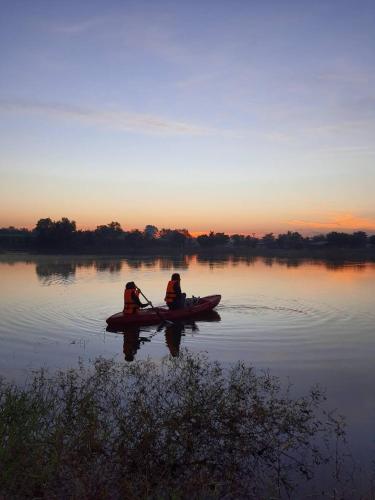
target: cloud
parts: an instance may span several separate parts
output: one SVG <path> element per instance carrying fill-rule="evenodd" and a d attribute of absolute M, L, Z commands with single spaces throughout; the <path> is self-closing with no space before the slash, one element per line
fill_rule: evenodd
<path fill-rule="evenodd" d="M 317 153 L 330 153 L 335 154 L 337 153 L 359 155 L 357 154 L 364 155 L 375 155 L 375 148 L 368 146 L 339 146 L 335 147 L 331 147 L 319 148 L 314 151 Z"/>
<path fill-rule="evenodd" d="M 218 73 L 199 73 L 186 78 L 182 80 L 177 81 L 175 85 L 177 88 L 186 89 L 193 89 L 197 87 L 199 88 L 203 85 L 209 85 L 209 86 L 213 83 L 217 83 L 218 79 L 222 78 L 222 74 Z"/>
<path fill-rule="evenodd" d="M 373 75 L 367 71 L 348 66 L 350 63 L 346 62 L 346 66 L 321 72 L 315 77 L 319 81 L 327 82 L 331 82 L 335 84 L 339 83 L 354 84 L 367 84 L 373 79 Z"/>
<path fill-rule="evenodd" d="M 306 229 L 313 229 L 325 231 L 339 231 L 350 230 L 357 231 L 355 230 L 375 231 L 375 218 L 369 217 L 363 217 L 350 213 L 341 213 L 337 214 L 332 214 L 328 216 L 328 219 L 319 221 L 313 220 L 294 219 L 288 221 L 288 224 L 294 227 L 294 228 L 299 227 Z"/>
<path fill-rule="evenodd" d="M 233 134 L 229 131 L 224 131 L 210 127 L 206 127 L 186 122 L 171 120 L 163 117 L 137 113 L 132 113 L 124 111 L 103 110 L 86 108 L 64 104 L 32 102 L 26 101 L 0 101 L 0 112 L 8 112 L 26 114 L 36 114 L 44 115 L 51 118 L 62 119 L 78 122 L 86 125 L 107 127 L 119 131 L 148 134 L 167 135 L 180 135 L 199 136 L 220 135 Z"/>
<path fill-rule="evenodd" d="M 64 24 L 54 25 L 50 26 L 50 30 L 56 33 L 66 34 L 71 35 L 84 33 L 102 24 L 106 21 L 106 18 L 96 18 L 84 19 L 74 23 L 67 24 L 69 23 Z"/>

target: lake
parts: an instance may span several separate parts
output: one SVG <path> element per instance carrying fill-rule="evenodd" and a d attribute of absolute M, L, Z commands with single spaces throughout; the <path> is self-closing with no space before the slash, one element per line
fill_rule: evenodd
<path fill-rule="evenodd" d="M 348 423 L 348 437 L 356 460 L 365 466 L 375 457 L 375 263 L 330 262 L 268 258 L 214 258 L 191 256 L 179 258 L 129 258 L 119 259 L 98 257 L 14 256 L 1 255 L 0 260 L 0 337 L 1 341 L 0 374 L 20 382 L 33 370 L 42 366 L 53 369 L 76 366 L 78 359 L 87 360 L 102 356 L 125 362 L 150 357 L 157 360 L 170 354 L 177 355 L 182 347 L 197 352 L 205 351 L 208 357 L 226 363 L 243 360 L 259 369 L 265 369 L 291 383 L 296 394 L 302 394 L 312 385 L 317 383 L 326 388 L 329 405 L 346 416 Z M 154 304 L 162 305 L 167 281 L 174 270 L 181 274 L 183 291 L 188 295 L 203 296 L 221 292 L 222 300 L 216 311 L 204 321 L 191 322 L 175 327 L 142 327 L 139 333 L 129 332 L 125 334 L 107 332 L 105 319 L 123 308 L 123 290 L 125 281 L 134 281 Z"/>

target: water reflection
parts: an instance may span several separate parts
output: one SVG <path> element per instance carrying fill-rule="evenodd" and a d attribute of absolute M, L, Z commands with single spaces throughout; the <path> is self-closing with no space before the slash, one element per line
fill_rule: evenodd
<path fill-rule="evenodd" d="M 73 283 L 77 270 L 84 269 L 94 269 L 99 273 L 109 272 L 111 274 L 120 273 L 123 267 L 124 261 L 120 259 L 107 260 L 97 259 L 82 259 L 70 258 L 69 260 L 53 259 L 47 258 L 42 260 L 37 259 L 35 269 L 38 278 L 42 284 L 47 285 L 53 284 L 58 282 Z"/>
<path fill-rule="evenodd" d="M 137 353 L 143 344 L 150 342 L 153 337 L 159 333 L 164 332 L 165 342 L 171 356 L 176 357 L 179 355 L 182 336 L 189 332 L 195 333 L 199 331 L 198 322 L 217 322 L 221 321 L 220 314 L 216 311 L 211 311 L 196 316 L 194 320 L 189 320 L 169 322 L 162 323 L 153 330 L 143 329 L 139 326 L 126 327 L 120 331 L 106 327 L 108 332 L 123 333 L 123 347 L 124 359 L 129 362 L 134 361 Z M 144 335 L 140 336 L 142 332 Z"/>
<path fill-rule="evenodd" d="M 76 273 L 77 264 L 73 262 L 40 262 L 36 265 L 35 270 L 37 275 L 42 284 L 48 285 L 54 283 L 58 281 L 67 283 L 71 282 L 74 277 Z"/>
<path fill-rule="evenodd" d="M 27 370 L 40 367 L 61 368 L 71 367 L 79 357 L 86 360 L 101 356 L 108 358 L 119 357 L 126 360 L 178 356 L 184 346 L 194 351 L 205 351 L 210 358 L 226 362 L 245 360 L 260 369 L 268 369 L 295 382 L 298 391 L 317 382 L 326 388 L 335 406 L 350 419 L 349 424 L 357 449 L 367 457 L 374 448 L 368 437 L 373 434 L 375 413 L 374 385 L 375 381 L 375 343 L 374 328 L 375 264 L 371 262 L 349 262 L 336 259 L 320 260 L 273 257 L 196 255 L 174 258 L 155 256 L 142 257 L 68 256 L 12 256 L 1 254 L 0 259 L 0 375 L 13 376 L 22 381 Z M 123 283 L 135 279 L 155 305 L 163 301 L 166 281 L 173 268 L 183 269 L 184 291 L 202 295 L 221 292 L 223 299 L 218 309 L 223 321 L 209 324 L 204 321 L 220 321 L 217 312 L 207 319 L 194 318 L 193 322 L 142 328 L 105 336 L 105 319 L 123 307 Z"/>
<path fill-rule="evenodd" d="M 135 359 L 135 355 L 140 348 L 142 344 L 146 342 L 150 342 L 152 340 L 148 337 L 141 337 L 140 335 L 141 331 L 141 327 L 128 327 L 124 333 L 123 344 L 123 349 L 124 357 L 125 361 L 131 362 Z"/>
<path fill-rule="evenodd" d="M 108 261 L 101 260 L 97 261 L 94 261 L 93 264 L 97 272 L 103 272 L 118 273 L 121 271 L 123 264 L 124 263 L 120 260 L 112 260 Z"/>
<path fill-rule="evenodd" d="M 185 331 L 185 325 L 182 323 L 174 323 L 176 324 L 171 324 L 165 327 L 165 341 L 170 353 L 174 357 L 178 357 L 180 350 L 181 338 Z M 199 329 L 195 322 L 192 326 L 192 331 L 198 331 Z"/>
<path fill-rule="evenodd" d="M 294 269 L 306 266 L 306 264 L 324 268 L 330 271 L 346 270 L 349 264 L 352 270 L 360 272 L 374 266 L 374 262 L 364 261 L 349 262 L 336 257 L 327 259 L 299 257 L 287 257 L 239 255 L 196 254 L 198 255 L 156 256 L 146 256 L 140 257 L 128 256 L 120 258 L 63 256 L 8 256 L 4 255 L 0 256 L 0 263 L 12 266 L 20 262 L 30 265 L 34 264 L 37 277 L 44 286 L 55 283 L 73 283 L 78 270 L 94 270 L 98 273 L 104 273 L 108 272 L 113 275 L 117 275 L 126 267 L 131 271 L 138 271 L 144 269 L 173 270 L 187 270 L 191 267 L 203 266 L 212 269 L 220 269 L 228 267 L 236 268 L 241 265 L 252 266 L 261 263 L 267 267 L 277 266 Z"/>

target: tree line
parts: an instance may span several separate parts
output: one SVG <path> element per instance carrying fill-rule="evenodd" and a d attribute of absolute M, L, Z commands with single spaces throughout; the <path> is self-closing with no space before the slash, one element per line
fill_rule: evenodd
<path fill-rule="evenodd" d="M 24 251 L 70 252 L 74 251 L 86 253 L 105 252 L 111 253 L 152 249 L 156 251 L 175 250 L 186 251 L 204 249 L 269 249 L 286 249 L 291 250 L 325 248 L 356 248 L 375 247 L 375 235 L 369 235 L 363 231 L 358 231 L 351 233 L 333 231 L 326 234 L 305 237 L 298 232 L 289 231 L 278 235 L 268 233 L 261 237 L 239 234 L 227 234 L 223 232 L 211 232 L 194 237 L 185 229 L 158 228 L 153 225 L 146 225 L 143 230 L 135 229 L 126 231 L 121 227 L 120 223 L 113 221 L 107 224 L 97 226 L 95 230 L 81 230 L 76 228 L 76 222 L 65 217 L 54 222 L 51 218 L 40 219 L 32 230 L 12 227 L 0 228 L 0 250 L 5 251 L 15 250 Z"/>

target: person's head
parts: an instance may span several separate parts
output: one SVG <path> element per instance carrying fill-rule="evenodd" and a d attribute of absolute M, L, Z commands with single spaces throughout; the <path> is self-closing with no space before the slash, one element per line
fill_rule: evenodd
<path fill-rule="evenodd" d="M 126 285 L 126 287 L 124 288 L 129 289 L 135 289 L 136 287 L 135 283 L 132 280 L 131 282 L 127 282 Z"/>
<path fill-rule="evenodd" d="M 178 273 L 173 273 L 171 277 L 171 280 L 174 281 L 180 281 L 181 277 L 180 279 L 180 274 Z"/>

